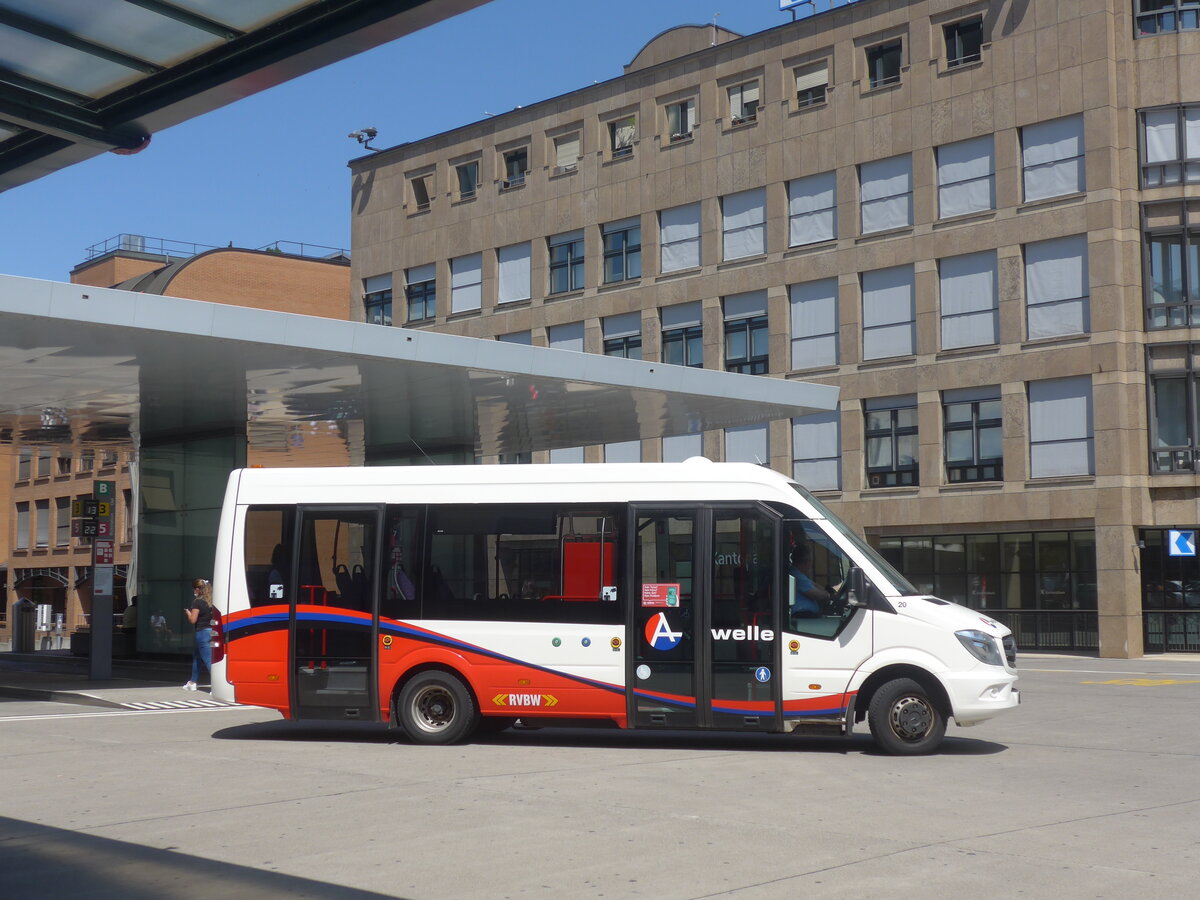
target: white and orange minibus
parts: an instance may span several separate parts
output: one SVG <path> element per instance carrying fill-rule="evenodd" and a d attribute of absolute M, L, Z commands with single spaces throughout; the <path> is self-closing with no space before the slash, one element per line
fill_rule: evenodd
<path fill-rule="evenodd" d="M 236 470 L 230 477 L 220 524 L 214 575 L 214 697 L 273 708 L 291 719 L 387 721 L 419 743 L 450 743 L 514 724 L 607 724 L 624 728 L 847 734 L 864 719 L 881 748 L 899 754 L 932 752 L 950 723 L 974 725 L 1018 704 L 1015 644 L 1007 627 L 976 611 L 920 593 L 797 482 L 763 467 L 698 459 L 676 464 L 503 465 Z"/>

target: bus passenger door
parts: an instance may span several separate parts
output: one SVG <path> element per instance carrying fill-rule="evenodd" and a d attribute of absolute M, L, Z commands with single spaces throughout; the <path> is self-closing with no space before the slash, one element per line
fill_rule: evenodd
<path fill-rule="evenodd" d="M 712 510 L 711 613 L 705 639 L 710 642 L 711 722 L 714 727 L 731 730 L 777 730 L 782 678 L 778 658 L 780 639 L 776 544 L 778 529 L 778 519 L 755 507 L 716 507 Z"/>
<path fill-rule="evenodd" d="M 696 639 L 704 623 L 698 621 L 704 605 L 700 600 L 706 573 L 694 563 L 703 557 L 699 543 L 707 543 L 699 522 L 702 510 L 650 508 L 633 505 L 629 548 L 631 593 L 629 644 L 630 670 L 627 674 L 631 723 L 638 727 L 694 727 L 706 723 L 707 710 L 703 689 L 703 642 Z"/>
<path fill-rule="evenodd" d="M 295 567 L 291 583 L 297 585 L 291 607 L 292 670 L 292 706 L 294 718 L 375 720 L 378 704 L 375 699 L 373 653 L 376 618 L 381 507 L 301 507 Z"/>

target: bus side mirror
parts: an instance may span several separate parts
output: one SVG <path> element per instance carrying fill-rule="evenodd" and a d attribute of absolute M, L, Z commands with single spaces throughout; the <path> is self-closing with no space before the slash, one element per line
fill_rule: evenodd
<path fill-rule="evenodd" d="M 847 575 L 847 584 L 846 601 L 848 606 L 865 608 L 870 606 L 868 594 L 866 577 L 860 567 L 854 566 L 849 571 Z"/>

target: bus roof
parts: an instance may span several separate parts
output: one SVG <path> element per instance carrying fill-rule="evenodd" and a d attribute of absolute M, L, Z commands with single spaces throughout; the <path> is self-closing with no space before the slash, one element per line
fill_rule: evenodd
<path fill-rule="evenodd" d="M 808 494 L 789 478 L 770 469 L 747 463 L 715 463 L 699 457 L 680 463 L 538 464 L 311 468 L 261 468 L 234 470 L 229 479 L 237 504 L 306 503 L 394 503 L 577 502 L 725 500 L 779 500 L 798 506 L 807 516 L 824 517 L 808 500 Z"/>

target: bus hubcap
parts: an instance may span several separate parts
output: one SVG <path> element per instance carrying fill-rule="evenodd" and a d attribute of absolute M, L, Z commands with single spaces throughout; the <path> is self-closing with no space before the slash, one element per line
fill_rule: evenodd
<path fill-rule="evenodd" d="M 439 731 L 445 729 L 452 721 L 454 717 L 454 704 L 453 697 L 446 691 L 439 687 L 431 687 L 423 690 L 413 699 L 413 706 L 416 722 L 426 731 Z"/>
<path fill-rule="evenodd" d="M 927 734 L 932 725 L 933 719 L 933 714 L 927 703 L 920 698 L 909 696 L 899 699 L 893 707 L 891 717 L 893 729 L 898 736 L 906 740 L 918 740 Z"/>

